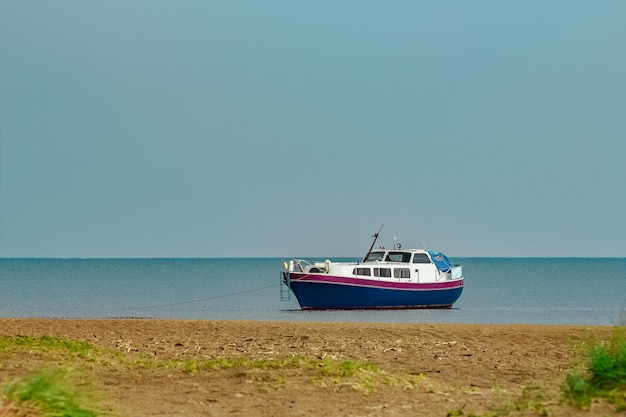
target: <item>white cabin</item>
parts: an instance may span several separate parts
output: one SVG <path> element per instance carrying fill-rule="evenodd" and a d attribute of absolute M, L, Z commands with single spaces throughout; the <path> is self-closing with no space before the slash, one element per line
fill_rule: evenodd
<path fill-rule="evenodd" d="M 362 262 L 333 262 L 329 260 L 312 264 L 299 260 L 293 260 L 289 266 L 290 272 L 313 274 L 326 274 L 336 276 L 356 278 L 367 280 L 419 283 L 431 283 L 463 279 L 461 265 L 452 265 L 446 256 L 440 252 L 434 252 L 421 249 L 399 249 L 387 250 L 381 249 L 370 252 Z"/>

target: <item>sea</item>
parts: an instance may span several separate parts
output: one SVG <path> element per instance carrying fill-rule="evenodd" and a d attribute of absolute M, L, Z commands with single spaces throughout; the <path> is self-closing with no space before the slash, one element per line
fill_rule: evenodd
<path fill-rule="evenodd" d="M 285 286 L 281 288 L 282 258 L 106 259 L 5 259 L 0 259 L 0 317 L 11 318 L 148 318 L 222 320 L 269 320 L 292 321 L 517 324 L 581 325 L 626 326 L 626 258 L 451 258 L 452 263 L 462 264 L 465 281 L 463 294 L 452 309 L 315 311 L 302 311 L 292 293 L 288 300 Z M 357 257 L 332 260 L 356 260 Z"/>

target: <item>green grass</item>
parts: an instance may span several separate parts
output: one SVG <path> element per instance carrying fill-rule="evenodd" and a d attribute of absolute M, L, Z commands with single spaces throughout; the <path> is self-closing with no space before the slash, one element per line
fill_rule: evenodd
<path fill-rule="evenodd" d="M 210 369 L 222 370 L 233 369 L 237 371 L 237 375 L 259 381 L 282 381 L 282 386 L 287 380 L 281 376 L 281 371 L 296 370 L 308 370 L 311 382 L 319 386 L 340 385 L 352 386 L 356 390 L 374 391 L 378 385 L 400 385 L 413 388 L 425 378 L 397 373 L 390 373 L 383 371 L 375 365 L 366 362 L 349 359 L 337 360 L 337 359 L 291 356 L 286 358 L 261 359 L 245 358 L 219 358 L 206 360 L 196 359 L 178 359 L 156 360 L 150 357 L 145 357 L 133 362 L 129 366 L 136 369 L 174 369 L 191 374 Z"/>
<path fill-rule="evenodd" d="M 609 343 L 600 341 L 592 344 L 587 353 L 584 366 L 567 375 L 563 390 L 566 401 L 580 408 L 588 407 L 594 399 L 605 398 L 611 403 L 615 405 L 618 411 L 626 411 L 626 333 L 624 327 L 617 327 Z"/>
<path fill-rule="evenodd" d="M 89 409 L 81 404 L 90 401 L 86 394 L 80 389 L 68 378 L 68 374 L 61 371 L 40 371 L 31 373 L 4 384 L 2 391 L 2 400 L 0 404 L 0 416 L 30 416 L 53 417 L 97 417 L 96 411 Z"/>
<path fill-rule="evenodd" d="M 507 397 L 502 397 L 501 404 L 491 409 L 479 414 L 471 413 L 465 414 L 464 405 L 460 407 L 452 409 L 447 413 L 447 417 L 458 417 L 462 416 L 473 417 L 504 417 L 512 415 L 517 415 L 548 416 L 549 414 L 545 407 L 547 399 L 544 387 L 540 385 L 530 385 L 524 388 L 519 398 L 514 399 Z"/>
<path fill-rule="evenodd" d="M 0 417 L 10 416 L 25 417 L 35 416 L 48 417 L 90 417 L 98 415 L 96 411 L 82 405 L 93 402 L 92 395 L 71 376 L 69 372 L 58 369 L 43 369 L 29 372 L 18 378 L 8 381 L 2 380 L 0 403 Z M 48 336 L 0 336 L 0 353 L 9 355 L 27 352 L 51 358 L 66 365 L 75 361 L 92 361 L 99 354 L 99 350 L 89 343 Z"/>
<path fill-rule="evenodd" d="M 21 336 L 0 336 L 0 351 L 13 350 L 21 348 L 35 349 L 46 351 L 57 351 L 72 354 L 81 357 L 86 357 L 95 350 L 94 346 L 86 342 L 73 341 L 56 337 L 44 336 L 37 337 Z"/>
<path fill-rule="evenodd" d="M 320 387 L 345 386 L 361 392 L 372 392 L 383 386 L 401 386 L 407 389 L 413 389 L 426 382 L 423 375 L 416 376 L 400 372 L 387 372 L 372 364 L 352 359 L 339 359 L 324 357 L 320 358 L 296 355 L 283 358 L 224 358 L 206 359 L 158 358 L 146 355 L 128 356 L 114 350 L 99 348 L 86 342 L 80 342 L 54 337 L 0 336 L 0 353 L 15 354 L 22 352 L 36 352 L 45 356 L 54 357 L 56 361 L 67 365 L 79 361 L 96 362 L 104 366 L 121 365 L 130 370 L 141 371 L 175 370 L 189 374 L 210 370 L 233 370 L 236 375 L 256 382 L 260 389 L 273 388 L 279 388 L 289 382 L 285 375 L 295 372 L 300 375 L 305 371 L 311 383 Z"/>

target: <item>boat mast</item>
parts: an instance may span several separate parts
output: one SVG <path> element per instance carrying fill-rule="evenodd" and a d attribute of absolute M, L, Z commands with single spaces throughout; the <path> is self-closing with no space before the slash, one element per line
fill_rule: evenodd
<path fill-rule="evenodd" d="M 369 249 L 369 250 L 363 259 L 363 262 L 365 262 L 370 254 L 375 244 L 380 232 L 382 229 L 384 225 L 384 222 L 380 227 L 377 233 L 376 233 L 372 236 L 374 239 Z"/>

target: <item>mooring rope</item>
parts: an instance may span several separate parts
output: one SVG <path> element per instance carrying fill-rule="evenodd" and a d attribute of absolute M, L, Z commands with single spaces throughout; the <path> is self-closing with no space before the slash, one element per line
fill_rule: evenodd
<path fill-rule="evenodd" d="M 165 304 L 148 306 L 143 306 L 131 308 L 126 308 L 122 309 L 122 311 L 147 309 L 168 307 L 195 303 L 207 301 L 234 296 L 257 291 L 274 287 L 281 284 L 280 283 L 271 285 L 233 293 L 216 296 L 199 299 L 193 300 L 174 303 Z"/>

